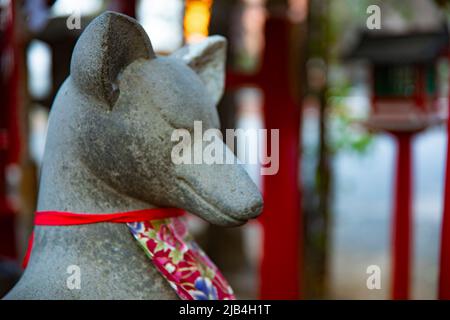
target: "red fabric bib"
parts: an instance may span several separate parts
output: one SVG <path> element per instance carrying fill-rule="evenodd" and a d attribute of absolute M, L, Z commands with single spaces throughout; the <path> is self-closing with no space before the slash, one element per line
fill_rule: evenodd
<path fill-rule="evenodd" d="M 175 208 L 155 208 L 151 209 L 147 209 L 108 214 L 90 214 L 66 212 L 54 211 L 41 211 L 35 213 L 35 217 L 34 224 L 44 226 L 64 226 L 90 224 L 103 222 L 118 223 L 130 223 L 149 220 L 156 220 L 177 217 L 184 214 L 183 210 Z M 25 269 L 27 266 L 32 249 L 34 236 L 34 231 L 30 237 L 27 251 L 22 264 Z"/>
<path fill-rule="evenodd" d="M 233 291 L 220 271 L 189 235 L 186 224 L 180 216 L 185 212 L 181 209 L 169 208 L 158 208 L 111 214 L 86 214 L 52 211 L 37 212 L 35 216 L 35 225 L 48 226 L 64 226 L 90 224 L 103 222 L 118 223 L 126 223 L 135 239 L 156 268 L 167 281 L 181 299 L 191 300 L 230 299 L 235 299 Z M 30 238 L 28 250 L 23 264 L 26 268 L 33 244 L 33 233 Z"/>

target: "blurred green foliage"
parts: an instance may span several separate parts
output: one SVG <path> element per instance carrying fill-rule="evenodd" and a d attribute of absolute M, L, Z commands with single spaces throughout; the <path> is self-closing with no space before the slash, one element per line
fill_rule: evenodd
<path fill-rule="evenodd" d="M 350 94 L 351 87 L 349 83 L 344 83 L 341 85 L 330 86 L 328 92 L 328 99 L 329 109 L 331 114 L 329 115 L 331 123 L 329 143 L 330 152 L 334 154 L 340 151 L 348 151 L 363 154 L 368 150 L 373 140 L 373 135 L 361 125 L 361 120 L 354 116 L 351 109 L 346 101 Z"/>

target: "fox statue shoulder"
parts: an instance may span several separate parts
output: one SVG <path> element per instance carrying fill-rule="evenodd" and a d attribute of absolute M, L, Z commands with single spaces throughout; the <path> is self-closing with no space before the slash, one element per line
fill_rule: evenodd
<path fill-rule="evenodd" d="M 237 226 L 258 215 L 263 207 L 260 192 L 239 164 L 229 165 L 221 164 L 175 165 L 171 160 L 171 135 L 174 129 L 182 128 L 191 130 L 195 121 L 202 121 L 204 129 L 220 127 L 215 106 L 224 90 L 225 38 L 213 36 L 200 43 L 182 48 L 168 57 L 156 57 L 149 39 L 142 27 L 133 19 L 119 13 L 105 12 L 88 25 L 78 41 L 72 56 L 70 75 L 59 90 L 51 111 L 38 200 L 38 211 L 50 210 L 88 213 L 121 212 L 156 207 L 175 207 L 184 209 L 214 224 L 222 226 Z M 19 282 L 5 298 L 9 299 L 176 299 L 177 295 L 165 280 L 151 264 L 124 224 L 100 223 L 90 225 L 58 227 L 36 226 L 33 250 L 28 266 Z M 73 265 L 79 268 L 79 287 L 70 289 L 67 283 Z"/>

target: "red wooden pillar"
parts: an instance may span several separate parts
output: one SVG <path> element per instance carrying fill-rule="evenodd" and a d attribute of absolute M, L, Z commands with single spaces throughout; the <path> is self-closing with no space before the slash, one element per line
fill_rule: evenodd
<path fill-rule="evenodd" d="M 134 18 L 136 17 L 136 0 L 111 0 L 109 6 L 109 10 L 119 12 L 127 15 Z"/>
<path fill-rule="evenodd" d="M 392 132 L 397 142 L 397 155 L 396 174 L 395 189 L 393 227 L 392 274 L 392 298 L 395 300 L 406 300 L 410 298 L 411 265 L 412 257 L 412 235 L 413 219 L 412 206 L 413 200 L 412 157 L 411 146 L 413 136 L 429 125 L 429 123 L 421 128 L 410 128 L 409 130 Z M 414 100 L 415 104 L 425 111 L 426 104 L 425 81 L 425 66 L 420 64 L 416 66 L 418 72 L 415 89 Z"/>
<path fill-rule="evenodd" d="M 264 229 L 263 248 L 263 256 L 261 268 L 260 298 L 265 299 L 300 299 L 300 277 L 302 273 L 300 261 L 302 239 L 300 213 L 299 168 L 300 158 L 300 108 L 294 101 L 292 92 L 290 92 L 289 51 L 290 24 L 286 18 L 271 18 L 266 22 L 265 37 L 266 41 L 262 68 L 260 76 L 260 85 L 264 93 L 264 116 L 267 129 L 279 129 L 279 170 L 277 174 L 264 176 L 264 210 L 260 220 Z"/>
<path fill-rule="evenodd" d="M 395 133 L 398 152 L 397 156 L 394 206 L 393 253 L 393 280 L 392 293 L 393 299 L 399 299 L 404 300 L 409 298 L 410 284 L 411 241 L 412 213 L 412 168 L 411 143 L 412 133 Z"/>
<path fill-rule="evenodd" d="M 15 34 L 14 21 L 15 13 L 14 2 L 6 2 L 0 6 L 0 15 L 3 20 L 0 24 L 0 257 L 16 258 L 16 253 L 15 228 L 15 212 L 10 206 L 7 200 L 7 193 L 6 170 L 8 166 L 13 163 L 17 163 L 19 159 L 19 147 L 20 145 L 18 125 L 18 82 L 19 84 L 17 57 L 17 48 L 15 40 Z"/>
<path fill-rule="evenodd" d="M 301 200 L 299 183 L 300 161 L 300 108 L 295 102 L 291 91 L 290 62 L 289 55 L 290 51 L 289 40 L 291 25 L 287 18 L 271 16 L 267 21 L 265 28 L 265 49 L 260 72 L 254 76 L 250 76 L 231 73 L 227 73 L 227 88 L 251 84 L 256 85 L 262 89 L 264 94 L 264 114 L 265 124 L 270 138 L 270 129 L 279 129 L 279 169 L 276 174 L 264 176 L 263 186 L 264 208 L 263 212 L 259 219 L 263 230 L 263 255 L 260 268 L 260 299 L 297 299 L 301 297 L 300 288 L 300 276 L 302 272 L 302 241 Z M 266 147 L 270 148 L 270 139 Z"/>
<path fill-rule="evenodd" d="M 450 127 L 450 116 L 448 116 L 447 123 L 447 149 L 446 172 L 444 191 L 444 203 L 441 234 L 440 263 L 438 289 L 438 298 L 441 299 L 450 300 L 450 137 L 449 133 Z M 448 99 L 449 106 L 448 111 L 450 115 L 450 92 L 449 90 Z M 449 62 L 450 60 L 450 53 L 449 55 Z M 450 82 L 450 76 L 449 78 L 449 84 Z"/>
<path fill-rule="evenodd" d="M 442 221 L 441 234 L 440 265 L 439 273 L 438 294 L 438 298 L 441 299 L 450 300 L 450 140 L 448 137 L 447 148 L 446 175 L 445 181 L 443 217 Z M 450 127 L 450 116 L 447 125 L 447 131 Z M 450 105 L 449 108 L 450 111 Z"/>

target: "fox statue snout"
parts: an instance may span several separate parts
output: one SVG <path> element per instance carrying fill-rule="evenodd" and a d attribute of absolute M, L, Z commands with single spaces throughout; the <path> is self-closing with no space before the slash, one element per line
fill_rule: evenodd
<path fill-rule="evenodd" d="M 123 15 L 114 13 L 105 13 L 88 26 L 80 38 L 74 50 L 71 67 L 71 78 L 64 86 L 54 104 L 63 96 L 65 101 L 74 99 L 71 105 L 73 118 L 78 125 L 73 141 L 78 144 L 79 156 L 91 172 L 116 191 L 155 206 L 176 207 L 184 209 L 214 224 L 225 226 L 239 225 L 259 215 L 262 208 L 262 199 L 259 191 L 240 164 L 190 164 L 174 164 L 171 158 L 171 151 L 174 145 L 170 138 L 175 129 L 185 129 L 192 132 L 195 121 L 201 121 L 204 130 L 220 127 L 216 107 L 224 89 L 226 39 L 213 35 L 202 42 L 184 47 L 167 57 L 156 57 L 147 34 L 137 22 Z M 84 110 L 74 111 L 82 105 Z M 225 152 L 232 152 L 224 145 Z"/>

